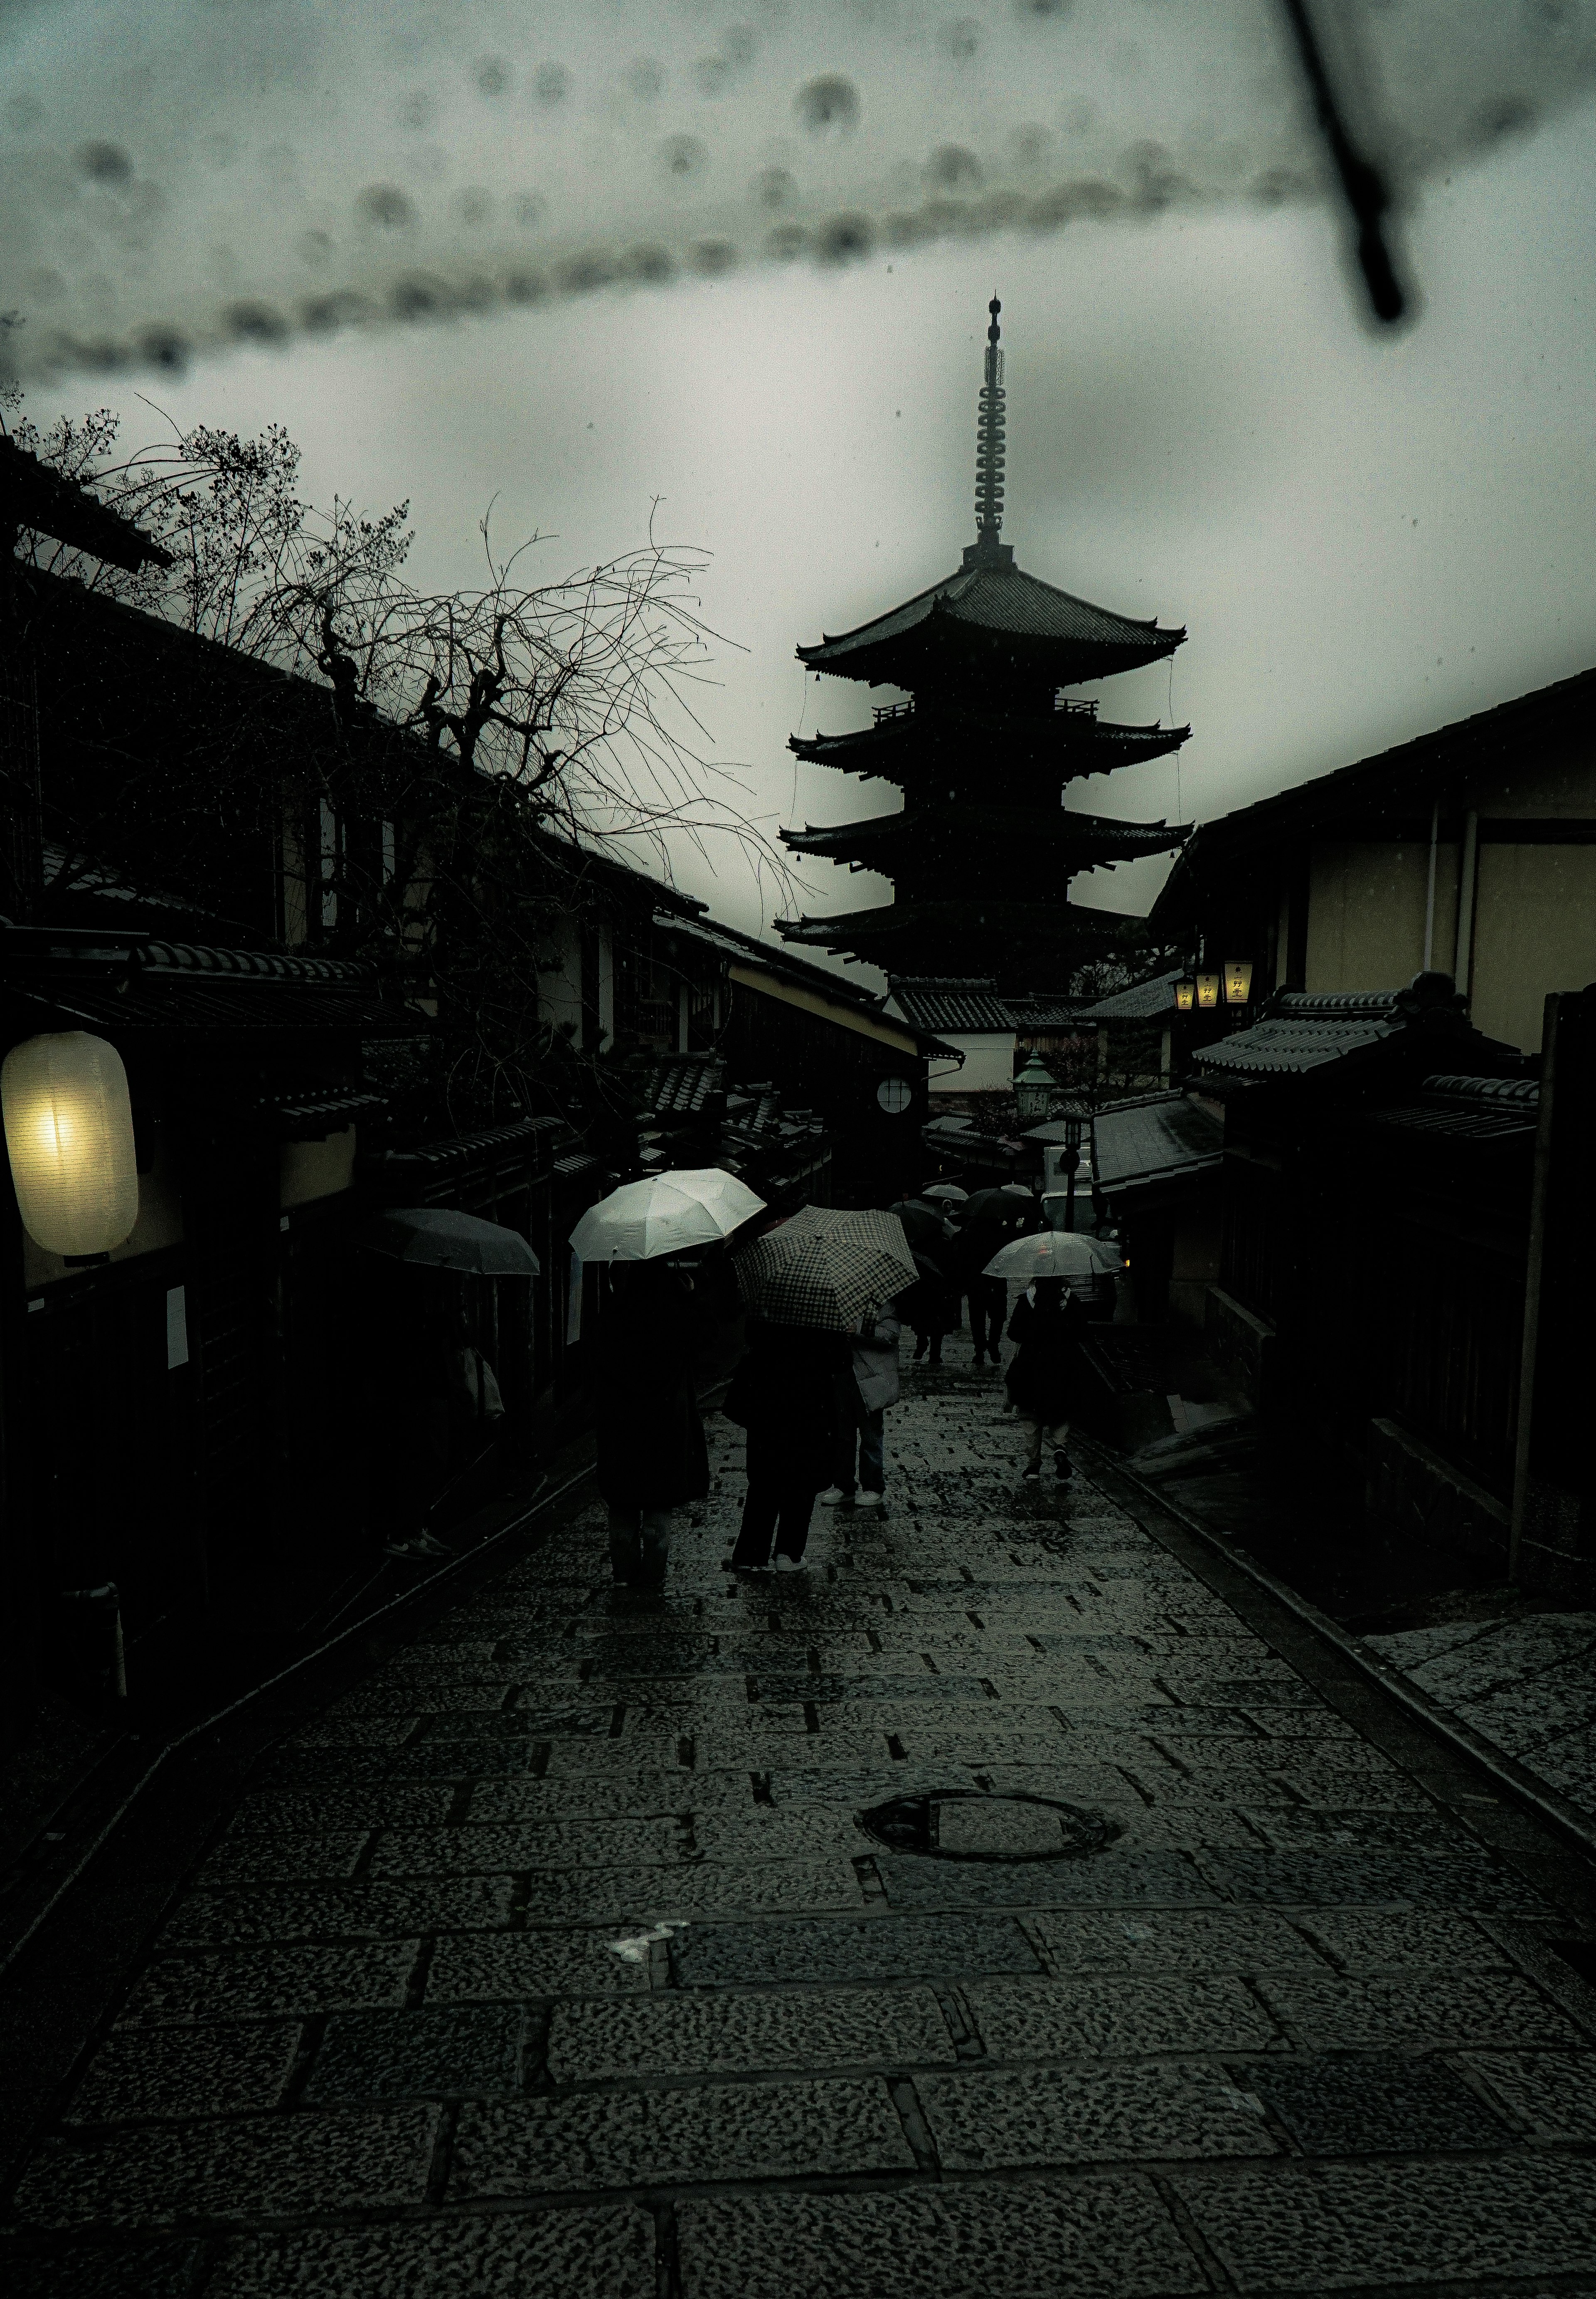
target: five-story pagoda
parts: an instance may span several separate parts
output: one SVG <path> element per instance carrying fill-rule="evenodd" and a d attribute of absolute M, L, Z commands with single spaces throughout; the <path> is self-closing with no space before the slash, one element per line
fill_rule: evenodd
<path fill-rule="evenodd" d="M 1187 635 L 1095 606 L 1021 570 L 1000 536 L 1004 505 L 1005 393 L 996 299 L 992 300 L 978 428 L 976 538 L 949 577 L 856 629 L 797 650 L 799 660 L 816 671 L 899 689 L 911 698 L 876 708 L 873 725 L 857 733 L 790 739 L 798 757 L 899 785 L 902 810 L 836 827 L 781 833 L 789 848 L 890 876 L 897 899 L 875 909 L 777 922 L 783 937 L 872 961 L 895 977 L 984 976 L 1012 991 L 1065 991 L 1072 968 L 1112 940 L 1120 917 L 1067 901 L 1071 876 L 1095 865 L 1169 850 L 1188 834 L 1183 827 L 1120 821 L 1065 809 L 1063 786 L 1076 777 L 1156 758 L 1179 748 L 1191 729 L 1123 726 L 1099 719 L 1096 702 L 1069 700 L 1063 691 L 1169 657 Z"/>

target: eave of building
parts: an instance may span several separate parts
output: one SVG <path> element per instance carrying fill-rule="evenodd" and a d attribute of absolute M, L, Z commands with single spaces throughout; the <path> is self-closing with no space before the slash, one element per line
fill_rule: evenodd
<path fill-rule="evenodd" d="M 872 726 L 835 735 L 790 736 L 787 747 L 801 759 L 844 771 L 897 781 L 922 766 L 927 772 L 940 771 L 943 757 L 950 750 L 967 759 L 989 749 L 1013 762 L 1031 761 L 1055 768 L 1062 779 L 1149 761 L 1179 749 L 1190 737 L 1191 726 L 1131 726 L 1102 721 L 1078 709 L 1043 714 L 958 711 L 938 706 L 920 706 L 881 717 Z"/>
<path fill-rule="evenodd" d="M 1020 943 L 1058 948 L 1069 943 L 1100 943 L 1112 938 L 1127 925 L 1143 923 L 1112 912 L 1060 901 L 1030 903 L 975 896 L 960 901 L 892 903 L 866 910 L 825 917 L 776 921 L 776 930 L 787 941 L 862 954 L 879 946 L 923 942 L 946 949 L 975 931 L 1000 938 L 1006 946 Z"/>
<path fill-rule="evenodd" d="M 1155 933 L 1170 934 L 1192 922 L 1217 890 L 1237 883 L 1316 829 L 1348 830 L 1384 820 L 1391 836 L 1398 825 L 1426 816 L 1465 776 L 1506 770 L 1516 755 L 1563 732 L 1587 741 L 1596 682 L 1596 667 L 1320 776 L 1202 826 L 1187 847 L 1153 908 L 1149 922 Z"/>
<path fill-rule="evenodd" d="M 1052 684 L 1068 685 L 1163 659 L 1183 642 L 1187 633 L 1116 614 L 1018 569 L 1005 546 L 1000 561 L 972 554 L 966 564 L 919 594 L 848 633 L 825 635 L 819 644 L 797 649 L 798 659 L 808 667 L 835 675 L 914 687 L 914 678 L 898 678 L 887 665 L 897 656 L 907 665 L 963 651 L 972 663 L 997 660 L 1030 677 L 1052 664 Z"/>
<path fill-rule="evenodd" d="M 1133 858 L 1178 848 L 1190 834 L 1190 826 L 1126 822 L 1064 809 L 989 808 L 955 803 L 939 807 L 911 806 L 898 812 L 848 824 L 781 832 L 782 842 L 796 852 L 843 860 L 859 859 L 889 870 L 889 851 L 931 845 L 951 838 L 966 849 L 996 849 L 1011 856 L 1043 850 L 1052 856 L 1068 856 L 1071 868 L 1087 868 L 1096 860 Z"/>

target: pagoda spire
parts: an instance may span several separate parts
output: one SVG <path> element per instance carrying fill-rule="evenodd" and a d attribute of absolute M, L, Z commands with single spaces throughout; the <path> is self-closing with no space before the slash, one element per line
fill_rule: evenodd
<path fill-rule="evenodd" d="M 995 295 L 988 305 L 989 320 L 984 363 L 984 379 L 980 399 L 976 469 L 976 544 L 965 552 L 966 563 L 992 565 L 1012 563 L 1013 550 L 1000 542 L 1005 490 L 1005 394 L 1003 379 L 1004 356 L 1000 344 L 1000 300 Z"/>

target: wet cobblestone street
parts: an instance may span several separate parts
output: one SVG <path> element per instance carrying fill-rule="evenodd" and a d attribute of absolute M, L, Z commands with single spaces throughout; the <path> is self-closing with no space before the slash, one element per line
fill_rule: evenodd
<path fill-rule="evenodd" d="M 700 1524 L 679 1529 L 663 1602 L 611 1595 L 602 1511 L 592 1506 L 269 1754 L 217 1833 L 12 2198 L 9 2281 L 21 2299 L 855 2299 L 1345 2291 L 1596 2292 L 1596 1994 L 1547 1943 L 1575 1930 L 1567 1913 L 1336 1708 L 1090 1478 L 1021 1486 L 1018 1434 L 958 1335 L 942 1374 L 914 1371 L 888 1423 L 888 1515 L 818 1516 L 805 1573 L 734 1579 L 725 1568 L 741 1497 L 740 1432 L 709 1416 L 715 1485 Z"/>

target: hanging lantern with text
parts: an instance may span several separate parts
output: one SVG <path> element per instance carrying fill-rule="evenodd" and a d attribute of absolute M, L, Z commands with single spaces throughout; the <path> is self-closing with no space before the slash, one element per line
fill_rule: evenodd
<path fill-rule="evenodd" d="M 0 1067 L 0 1098 L 7 1150 L 22 1224 L 40 1247 L 71 1259 L 96 1258 L 127 1240 L 137 1219 L 139 1195 L 130 1096 L 122 1058 L 110 1043 L 85 1031 L 37 1035 L 12 1049 Z"/>
<path fill-rule="evenodd" d="M 1195 999 L 1196 984 L 1194 977 L 1187 976 L 1178 979 L 1175 984 L 1175 1002 L 1177 1012 L 1188 1013 L 1193 1010 Z"/>
<path fill-rule="evenodd" d="M 1245 959 L 1228 959 L 1223 966 L 1224 994 L 1227 1004 L 1233 1007 L 1246 1006 L 1250 998 L 1253 969 L 1252 961 Z"/>
<path fill-rule="evenodd" d="M 1201 1010 L 1216 1009 L 1220 1002 L 1220 979 L 1217 974 L 1204 973 L 1196 976 L 1196 1004 Z"/>

